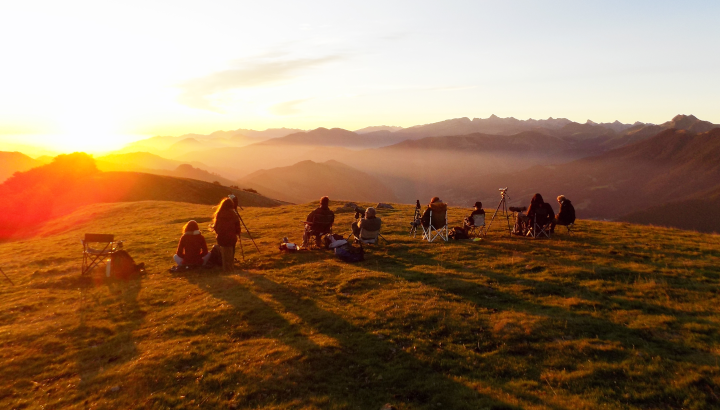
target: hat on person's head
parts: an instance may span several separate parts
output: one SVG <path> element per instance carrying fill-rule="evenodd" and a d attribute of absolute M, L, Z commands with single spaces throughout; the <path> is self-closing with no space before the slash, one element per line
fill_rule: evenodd
<path fill-rule="evenodd" d="M 565 196 L 564 195 L 560 195 L 557 197 L 557 201 L 560 202 L 564 201 L 565 200 Z"/>
<path fill-rule="evenodd" d="M 482 208 L 482 203 L 478 201 L 478 202 L 475 203 L 474 207 L 480 209 Z"/>
<path fill-rule="evenodd" d="M 325 207 L 328 206 L 329 202 L 329 198 L 326 196 L 325 196 L 320 199 L 320 205 Z"/>
<path fill-rule="evenodd" d="M 368 207 L 366 210 L 366 216 L 374 216 L 376 215 L 376 211 L 375 208 L 371 207 Z"/>
<path fill-rule="evenodd" d="M 431 203 L 441 202 L 441 201 L 439 197 L 434 197 L 430 200 L 430 204 Z"/>

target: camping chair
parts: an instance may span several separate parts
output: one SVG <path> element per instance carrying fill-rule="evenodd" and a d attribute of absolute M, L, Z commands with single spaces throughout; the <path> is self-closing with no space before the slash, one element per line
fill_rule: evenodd
<path fill-rule="evenodd" d="M 449 233 L 447 222 L 447 211 L 434 214 L 432 210 L 430 210 L 430 224 L 426 229 L 424 225 L 421 225 L 423 229 L 423 238 L 429 242 L 433 242 L 438 236 L 447 242 Z"/>
<path fill-rule="evenodd" d="M 539 238 L 543 236 L 549 239 L 549 233 L 551 218 L 549 212 L 545 208 L 541 208 L 536 211 L 534 216 L 530 222 L 530 226 L 527 231 L 526 236 L 534 238 Z"/>
<path fill-rule="evenodd" d="M 486 236 L 485 213 L 482 214 L 477 214 L 472 216 L 471 220 L 473 224 L 469 226 L 471 227 L 468 233 L 469 238 L 474 236 L 477 237 Z"/>
<path fill-rule="evenodd" d="M 359 236 L 352 234 L 351 235 L 356 243 L 360 243 L 364 245 L 372 245 L 379 244 L 379 240 L 381 236 L 379 230 L 375 231 L 369 231 L 361 228 Z"/>
<path fill-rule="evenodd" d="M 81 275 L 88 273 L 104 259 L 110 256 L 122 248 L 122 241 L 115 242 L 113 234 L 85 234 L 84 239 L 80 240 L 83 246 L 83 259 L 81 271 Z M 90 246 L 92 244 L 99 244 L 102 248 L 94 248 Z"/>
<path fill-rule="evenodd" d="M 328 234 L 332 234 L 332 225 L 334 221 L 334 215 L 322 215 L 314 214 L 312 222 L 305 222 L 306 228 L 310 231 L 308 236 L 314 237 L 316 241 L 308 241 L 309 249 L 322 247 L 319 245 L 321 237 Z"/>

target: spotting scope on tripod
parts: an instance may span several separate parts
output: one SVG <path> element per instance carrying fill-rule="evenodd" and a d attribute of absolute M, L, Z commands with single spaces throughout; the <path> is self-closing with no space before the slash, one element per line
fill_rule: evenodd
<path fill-rule="evenodd" d="M 501 199 L 497 207 L 495 212 L 492 217 L 490 222 L 487 227 L 486 232 L 489 231 L 497 215 L 500 213 L 502 218 L 504 217 L 507 221 L 508 230 L 508 234 L 511 235 L 512 233 L 512 228 L 510 222 L 510 214 L 508 211 L 507 201 L 509 197 L 507 193 L 508 187 L 503 188 L 499 188 Z"/>

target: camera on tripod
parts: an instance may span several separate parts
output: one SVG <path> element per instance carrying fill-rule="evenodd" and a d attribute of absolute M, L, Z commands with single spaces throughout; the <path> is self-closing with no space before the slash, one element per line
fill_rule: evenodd
<path fill-rule="evenodd" d="M 360 208 L 356 206 L 354 210 L 355 211 L 355 215 L 354 218 L 357 219 L 361 219 L 364 215 L 366 211 L 365 209 L 361 208 Z"/>

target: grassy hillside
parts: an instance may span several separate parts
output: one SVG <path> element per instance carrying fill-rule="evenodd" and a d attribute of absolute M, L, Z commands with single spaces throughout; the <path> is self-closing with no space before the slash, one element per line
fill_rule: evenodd
<path fill-rule="evenodd" d="M 184 221 L 197 218 L 205 232 L 211 206 L 149 201 L 88 206 L 49 224 L 33 239 L 0 244 L 0 265 L 17 285 L 0 282 L 0 408 L 83 408 L 379 409 L 386 402 L 400 409 L 617 409 L 664 408 L 705 409 L 720 406 L 719 320 L 720 240 L 718 236 L 625 224 L 580 221 L 575 237 L 560 233 L 550 241 L 509 238 L 494 229 L 482 242 L 424 243 L 405 234 L 411 207 L 380 212 L 389 244 L 371 248 L 366 261 L 355 265 L 343 264 L 326 251 L 280 255 L 275 248 L 283 235 L 299 241 L 302 218 L 314 205 L 247 209 L 242 215 L 264 253 L 246 250 L 248 259 L 234 275 L 211 269 L 176 275 L 167 271 Z M 125 240 L 127 251 L 149 267 L 146 276 L 128 282 L 105 279 L 101 267 L 89 277 L 80 278 L 80 238 L 84 232 L 110 232 Z M 352 214 L 339 214 L 336 231 L 346 231 Z M 458 223 L 467 210 L 451 209 L 451 222 Z"/>

